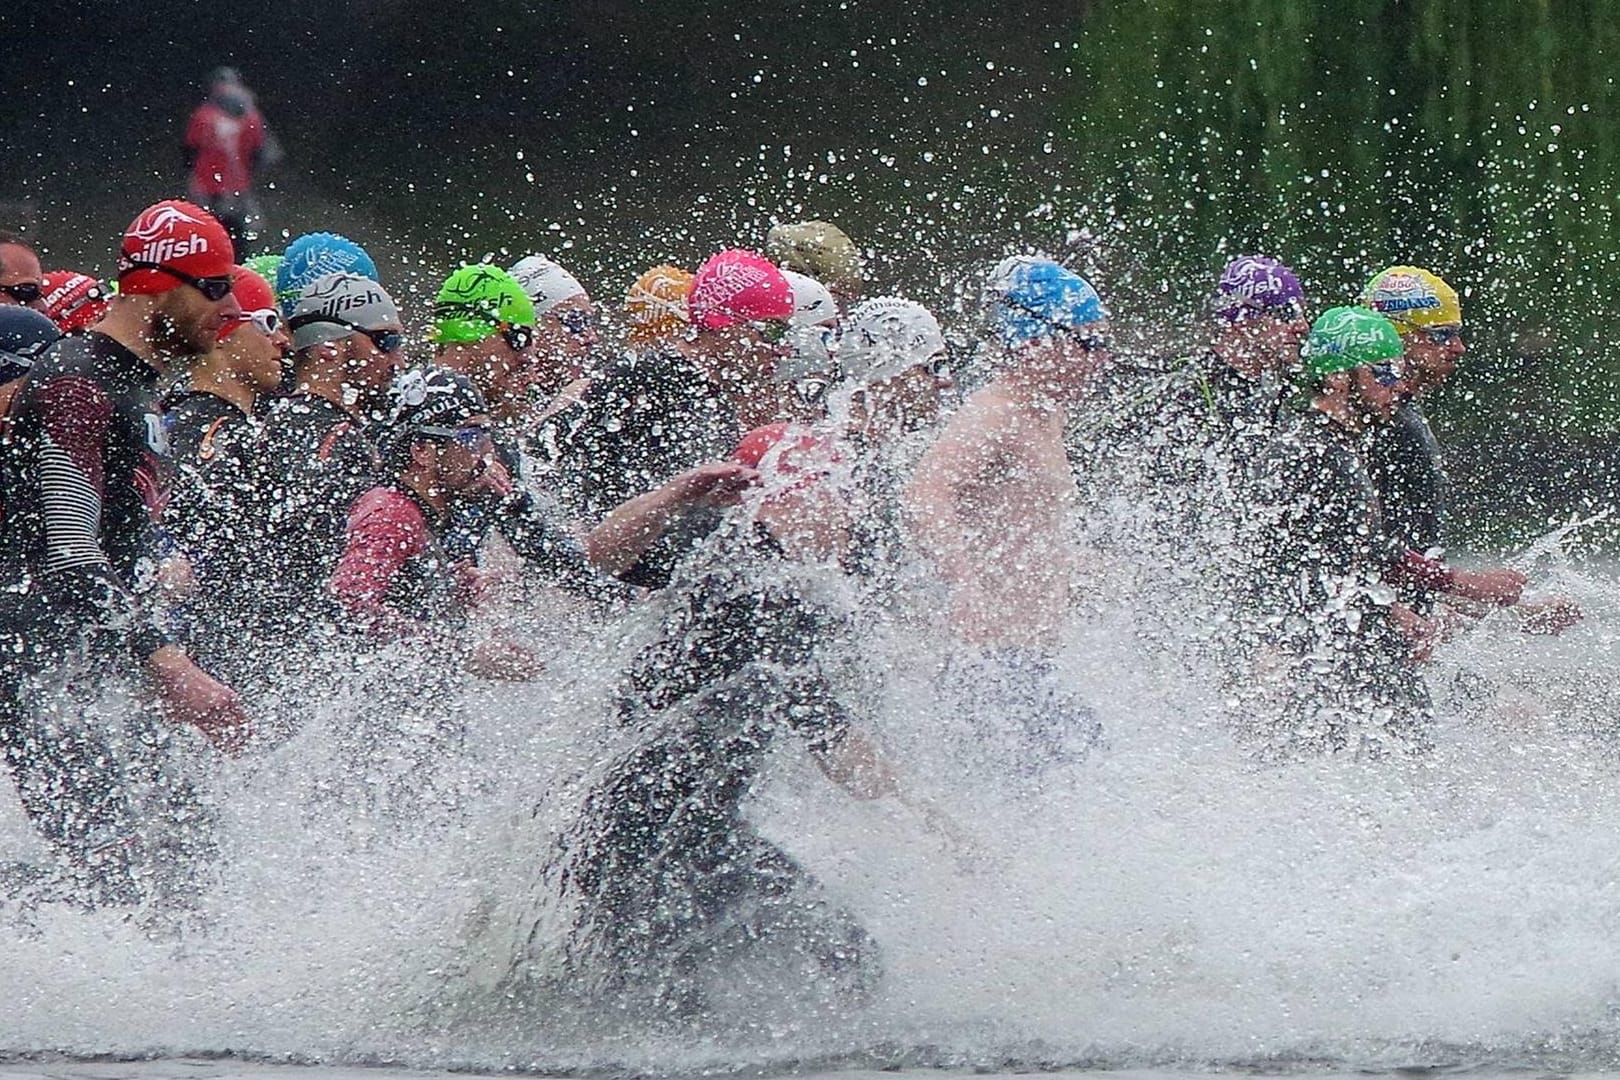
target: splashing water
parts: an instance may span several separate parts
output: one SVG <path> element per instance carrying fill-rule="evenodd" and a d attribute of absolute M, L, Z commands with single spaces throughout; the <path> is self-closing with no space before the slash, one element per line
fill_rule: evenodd
<path fill-rule="evenodd" d="M 387 764 L 357 765 L 344 748 L 363 707 L 342 697 L 324 704 L 297 737 L 258 759 L 218 766 L 222 866 L 199 911 L 173 922 L 50 904 L 3 909 L 5 1049 L 133 1056 L 233 1052 L 279 1059 L 399 1063 L 417 1067 L 577 1069 L 610 1065 L 670 1071 L 811 1061 L 980 1066 L 1350 1062 L 1374 1066 L 1462 1059 L 1602 1065 L 1612 1057 L 1620 814 L 1612 716 L 1620 688 L 1606 680 L 1620 622 L 1608 581 L 1561 558 L 1558 534 L 1535 551 L 1551 563 L 1542 582 L 1586 604 L 1589 622 L 1563 639 L 1526 639 L 1499 616 L 1448 648 L 1428 674 L 1442 711 L 1438 753 L 1423 762 L 1369 765 L 1339 759 L 1262 769 L 1233 748 L 1215 673 L 1187 660 L 1198 652 L 1142 634 L 1138 608 L 1174 601 L 1124 584 L 1097 593 L 1068 636 L 1060 667 L 1102 718 L 1106 743 L 1086 761 L 1030 775 L 997 768 L 974 749 L 993 717 L 963 715 L 934 686 L 943 648 L 905 628 L 871 628 L 858 643 L 871 669 L 889 674 L 866 693 L 864 713 L 913 788 L 967 826 L 980 857 L 964 868 L 903 806 L 848 800 L 789 750 L 777 754 L 749 816 L 805 864 L 881 943 L 886 975 L 877 1001 L 834 1019 L 781 1017 L 707 1034 L 640 1030 L 499 999 L 520 933 L 563 931 L 538 882 L 546 848 L 577 810 L 582 782 L 622 747 L 604 735 L 603 710 L 627 642 L 648 629 L 644 611 L 586 641 L 557 640 L 549 676 L 527 687 L 475 687 L 427 703 L 465 718 L 465 747 L 440 761 L 433 791 L 455 793 L 385 820 L 368 800 Z M 32 858 L 38 846 L 9 798 L 0 808 L 4 854 Z M 1188 627 L 1208 614 L 1186 606 Z"/>

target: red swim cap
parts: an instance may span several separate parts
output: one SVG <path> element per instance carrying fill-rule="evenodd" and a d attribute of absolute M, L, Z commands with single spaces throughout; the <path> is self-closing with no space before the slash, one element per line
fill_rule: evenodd
<path fill-rule="evenodd" d="M 46 273 L 42 278 L 42 298 L 46 313 L 64 334 L 84 329 L 99 321 L 108 309 L 110 292 L 99 282 L 90 276 L 73 271 L 59 270 Z"/>
<path fill-rule="evenodd" d="M 733 455 L 733 461 L 759 471 L 772 495 L 799 490 L 824 478 L 842 458 L 834 444 L 826 437 L 803 427 L 783 422 L 763 426 L 746 433 Z"/>
<path fill-rule="evenodd" d="M 693 324 L 704 330 L 720 329 L 744 321 L 769 320 L 785 320 L 795 312 L 791 285 L 778 268 L 762 256 L 745 250 L 731 249 L 717 254 L 705 262 L 696 273 L 688 300 Z"/>
<path fill-rule="evenodd" d="M 273 290 L 263 277 L 251 270 L 239 265 L 233 265 L 229 271 L 233 286 L 232 291 L 242 312 L 236 319 L 226 322 L 218 333 L 218 339 L 222 340 L 243 324 L 251 321 L 254 313 L 264 311 L 274 312 L 279 317 Z"/>
<path fill-rule="evenodd" d="M 120 293 L 134 295 L 163 293 L 183 284 L 182 280 L 151 267 L 169 267 L 193 278 L 217 277 L 229 274 L 234 262 L 234 252 L 228 233 L 207 211 L 191 203 L 178 200 L 165 200 L 147 208 L 130 225 L 124 235 L 118 264 Z"/>

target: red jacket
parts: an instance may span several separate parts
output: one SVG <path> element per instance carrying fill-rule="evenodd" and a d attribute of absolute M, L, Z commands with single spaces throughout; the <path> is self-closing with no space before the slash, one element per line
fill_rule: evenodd
<path fill-rule="evenodd" d="M 260 112 L 250 106 L 242 116 L 233 116 L 209 100 L 194 110 L 187 128 L 185 144 L 194 154 L 191 183 L 194 194 L 202 198 L 246 192 L 252 188 L 255 160 L 264 143 L 264 125 Z"/>
<path fill-rule="evenodd" d="M 434 530 L 417 500 L 394 486 L 377 486 L 362 494 L 353 505 L 347 521 L 344 550 L 330 580 L 331 591 L 347 614 L 374 630 L 411 631 L 450 612 L 454 605 L 457 582 L 454 567 L 445 555 Z"/>

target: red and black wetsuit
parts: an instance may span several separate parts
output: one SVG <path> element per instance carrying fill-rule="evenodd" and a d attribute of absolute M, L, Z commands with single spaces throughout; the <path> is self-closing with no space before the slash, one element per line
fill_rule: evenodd
<path fill-rule="evenodd" d="M 25 637 L 25 652 L 37 655 L 48 640 L 63 645 L 85 634 L 126 644 L 140 660 L 168 642 L 166 636 L 132 593 L 138 575 L 153 553 L 153 522 L 164 504 L 163 427 L 156 403 L 157 370 L 113 339 L 93 331 L 63 340 L 36 363 L 31 379 L 13 402 L 9 452 L 4 463 L 5 518 L 0 532 L 5 582 L 22 590 L 6 623 Z"/>
<path fill-rule="evenodd" d="M 1428 748 L 1432 715 L 1427 690 L 1391 614 L 1395 581 L 1439 583 L 1445 567 L 1391 543 L 1383 531 L 1377 494 L 1361 457 L 1364 441 L 1312 409 L 1290 418 L 1260 461 L 1255 482 L 1254 542 L 1260 555 L 1254 568 L 1255 606 L 1266 648 L 1287 665 L 1289 676 L 1282 710 L 1256 709 L 1249 719 L 1265 753 L 1281 756 L 1323 751 L 1374 754 Z"/>
<path fill-rule="evenodd" d="M 92 332 L 64 339 L 36 362 L 29 382 L 12 404 L 9 448 L 3 463 L 5 519 L 0 528 L 0 716 L 0 735 L 25 811 L 81 879 L 79 896 L 132 901 L 147 887 L 129 863 L 134 851 L 163 852 L 176 836 L 152 816 L 161 803 L 206 832 L 206 816 L 183 780 L 168 776 L 162 766 L 169 727 L 150 723 L 146 713 L 86 722 L 76 702 L 77 686 L 63 685 L 56 675 L 81 646 L 133 668 L 169 640 L 134 593 L 135 581 L 150 560 L 154 517 L 163 504 L 163 429 L 155 407 L 156 369 L 111 338 Z M 81 688 L 93 694 L 100 680 L 91 679 Z M 200 833 L 187 844 L 206 845 Z"/>
<path fill-rule="evenodd" d="M 331 591 L 347 615 L 364 629 L 408 631 L 421 623 L 444 616 L 452 610 L 455 585 L 452 562 L 445 552 L 425 508 L 412 493 L 394 486 L 380 485 L 366 492 L 354 504 L 347 523 L 344 546 L 330 582 Z"/>

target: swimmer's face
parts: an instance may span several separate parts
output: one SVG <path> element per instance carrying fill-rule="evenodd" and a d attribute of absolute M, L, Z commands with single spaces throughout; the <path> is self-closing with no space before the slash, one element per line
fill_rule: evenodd
<path fill-rule="evenodd" d="M 1402 336 L 1404 350 L 1402 391 L 1412 393 L 1444 383 L 1454 374 L 1466 349 L 1459 324 L 1410 331 Z"/>
<path fill-rule="evenodd" d="M 1083 395 L 1101 369 L 1112 362 L 1111 328 L 1107 320 L 1088 324 L 1075 330 L 1054 335 L 1049 341 L 1047 364 L 1050 384 L 1056 395 L 1065 400 L 1073 400 Z"/>
<path fill-rule="evenodd" d="M 1257 379 L 1266 372 L 1283 372 L 1297 364 L 1301 345 L 1309 331 L 1309 324 L 1301 315 L 1260 313 L 1226 327 L 1222 332 L 1217 343 L 1216 350 L 1224 361 L 1248 378 Z"/>
<path fill-rule="evenodd" d="M 1386 382 L 1372 367 L 1359 367 L 1351 373 L 1354 396 L 1358 404 L 1358 409 L 1365 417 L 1376 422 L 1388 422 L 1400 403 L 1400 382 Z"/>
<path fill-rule="evenodd" d="M 494 447 L 491 434 L 493 421 L 488 415 L 478 415 L 456 425 L 456 437 L 435 440 L 439 486 L 446 492 L 455 493 L 466 491 L 475 486 L 494 455 Z"/>
<path fill-rule="evenodd" d="M 898 432 L 914 431 L 931 425 L 938 420 L 944 397 L 956 386 L 941 357 L 939 362 L 915 365 L 867 390 L 873 420 Z"/>

